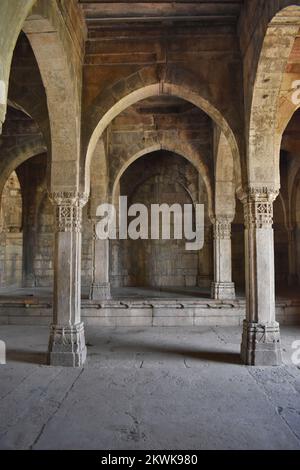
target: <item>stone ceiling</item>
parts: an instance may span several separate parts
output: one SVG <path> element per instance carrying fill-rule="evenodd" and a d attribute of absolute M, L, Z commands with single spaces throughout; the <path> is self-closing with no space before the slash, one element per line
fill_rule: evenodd
<path fill-rule="evenodd" d="M 92 1 L 86 0 L 78 0 L 82 6 L 89 31 L 97 30 L 108 27 L 123 27 L 126 25 L 143 25 L 144 27 L 151 25 L 201 25 L 236 25 L 241 11 L 243 0 L 201 0 L 195 1 L 183 0 L 175 1 L 165 0 L 164 2 L 158 1 L 146 1 L 142 2 L 132 1 L 110 1 L 96 0 Z"/>

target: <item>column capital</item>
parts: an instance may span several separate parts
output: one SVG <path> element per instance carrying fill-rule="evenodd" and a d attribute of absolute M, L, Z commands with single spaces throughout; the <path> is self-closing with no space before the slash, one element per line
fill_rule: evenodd
<path fill-rule="evenodd" d="M 86 203 L 88 199 L 88 195 L 86 193 L 82 193 L 75 191 L 62 191 L 56 192 L 49 193 L 49 197 L 52 203 L 55 207 L 55 214 L 56 232 L 81 232 L 82 212 L 82 208 Z"/>
<path fill-rule="evenodd" d="M 56 205 L 77 205 L 82 207 L 87 203 L 88 199 L 88 194 L 83 192 L 73 191 L 52 191 L 54 192 L 49 192 L 49 197 L 52 203 Z"/>
<path fill-rule="evenodd" d="M 217 216 L 219 217 L 215 217 L 213 224 L 214 238 L 217 239 L 231 239 L 231 226 L 233 218 L 232 216 Z"/>
<path fill-rule="evenodd" d="M 279 194 L 279 190 L 273 187 L 253 186 L 247 188 L 247 191 L 243 193 L 241 200 L 244 205 L 245 217 L 245 228 L 255 228 L 259 229 L 264 228 L 272 228 L 273 222 L 273 203 Z"/>
<path fill-rule="evenodd" d="M 279 194 L 279 189 L 272 186 L 264 186 L 252 185 L 244 189 L 240 189 L 238 196 L 242 203 L 257 202 L 271 202 L 273 203 Z"/>

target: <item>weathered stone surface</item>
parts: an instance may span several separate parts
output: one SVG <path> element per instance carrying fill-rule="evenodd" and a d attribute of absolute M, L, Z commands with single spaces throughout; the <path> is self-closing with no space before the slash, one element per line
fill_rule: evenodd
<path fill-rule="evenodd" d="M 66 342 L 77 350 L 63 353 L 49 349 L 55 360 L 80 365 L 85 359 L 84 335 L 75 331 L 81 323 L 81 282 L 92 301 L 111 301 L 110 286 L 127 286 L 174 288 L 209 288 L 216 301 L 234 300 L 236 288 L 242 292 L 246 284 L 247 314 L 242 346 L 244 362 L 260 364 L 280 362 L 279 329 L 273 332 L 275 343 L 257 341 L 261 330 L 271 334 L 275 321 L 275 288 L 297 287 L 300 277 L 299 117 L 296 85 L 300 74 L 299 60 L 300 1 L 283 0 L 222 2 L 144 3 L 79 3 L 75 0 L 32 1 L 2 0 L 0 6 L 0 193 L 1 197 L 0 272 L 1 286 L 54 288 L 53 322 L 57 331 L 68 331 Z M 199 252 L 186 252 L 182 240 L 154 241 L 138 240 L 104 241 L 95 239 L 95 213 L 100 202 L 117 202 L 119 194 L 129 196 L 131 202 L 182 204 L 203 202 L 205 206 L 205 245 Z M 217 303 L 206 308 L 210 313 L 187 307 L 183 316 L 177 308 L 146 307 L 145 317 L 136 306 L 127 317 L 121 307 L 106 306 L 98 316 L 107 324 L 177 324 L 225 321 Z M 279 318 L 287 322 L 297 320 L 297 306 L 277 306 Z M 233 311 L 227 324 L 240 323 L 242 312 Z M 243 234 L 241 204 L 236 202 L 236 193 L 244 203 L 245 229 Z M 19 312 L 4 317 L 12 323 L 19 321 Z M 51 194 L 56 209 L 53 215 L 47 192 Z M 37 321 L 44 322 L 49 311 L 46 315 L 36 312 Z M 12 177 L 18 185 L 6 187 Z M 23 322 L 31 322 L 34 315 L 28 315 Z M 272 206 L 281 185 L 280 197 Z"/>
<path fill-rule="evenodd" d="M 299 369 L 291 363 L 291 342 L 299 337 L 295 327 L 283 327 L 282 334 L 285 366 L 273 368 L 246 368 L 240 364 L 239 349 L 240 327 L 154 328 L 105 328 L 91 327 L 87 330 L 90 354 L 88 365 L 80 369 L 45 367 L 45 346 L 49 329 L 45 327 L 2 327 L 1 334 L 8 347 L 9 357 L 7 366 L 0 366 L 0 449 L 96 449 L 126 450 L 149 449 L 186 449 L 295 450 L 300 448 L 299 435 L 300 424 L 298 410 L 300 405 L 299 386 Z M 26 364 L 18 361 L 26 358 Z"/>
<path fill-rule="evenodd" d="M 55 366 L 60 366 L 79 367 L 83 365 L 86 359 L 87 351 L 85 343 L 84 330 L 83 323 L 79 324 L 75 324 L 72 326 L 66 326 L 54 325 L 51 327 L 48 358 L 49 364 Z"/>
<path fill-rule="evenodd" d="M 281 365 L 282 359 L 279 324 L 275 322 L 272 324 L 266 324 L 252 323 L 244 320 L 244 322 L 241 350 L 241 357 L 244 364 L 254 366 L 276 366 Z"/>

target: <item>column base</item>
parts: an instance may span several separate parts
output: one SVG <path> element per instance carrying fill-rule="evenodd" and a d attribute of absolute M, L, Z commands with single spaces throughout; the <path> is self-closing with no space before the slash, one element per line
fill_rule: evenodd
<path fill-rule="evenodd" d="M 245 365 L 260 366 L 277 366 L 281 364 L 282 360 L 279 323 L 275 322 L 271 324 L 264 324 L 252 323 L 245 320 L 243 324 L 243 331 L 241 349 L 241 357 L 242 361 Z"/>
<path fill-rule="evenodd" d="M 111 299 L 110 283 L 105 283 L 100 285 L 98 284 L 92 284 L 90 288 L 89 298 L 92 300 L 106 300 Z"/>
<path fill-rule="evenodd" d="M 70 326 L 52 325 L 51 327 L 48 354 L 48 361 L 49 365 L 58 366 L 79 367 L 83 365 L 86 359 L 87 353 L 85 342 L 84 327 L 84 323 L 78 323 L 80 324 Z"/>
<path fill-rule="evenodd" d="M 211 285 L 211 296 L 213 299 L 220 300 L 231 300 L 235 299 L 235 287 L 234 283 L 218 282 L 213 282 Z"/>

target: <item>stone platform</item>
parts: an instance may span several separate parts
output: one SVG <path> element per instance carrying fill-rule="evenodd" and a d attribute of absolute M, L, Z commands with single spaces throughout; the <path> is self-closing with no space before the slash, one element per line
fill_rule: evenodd
<path fill-rule="evenodd" d="M 225 301 L 214 300 L 209 298 L 209 294 L 202 289 L 189 288 L 183 289 L 170 288 L 162 290 L 139 288 L 124 288 L 112 290 L 113 299 L 100 301 L 88 299 L 87 289 L 83 289 L 81 308 L 83 321 L 86 325 L 97 326 L 145 327 L 172 326 L 241 326 L 245 315 L 245 300 L 240 294 L 235 300 Z M 0 296 L 0 324 L 33 325 L 50 325 L 52 318 L 52 304 L 51 291 L 43 288 L 27 289 L 1 289 Z M 296 294 L 292 296 L 280 296 L 276 303 L 276 319 L 282 324 L 300 324 L 300 299 Z"/>

